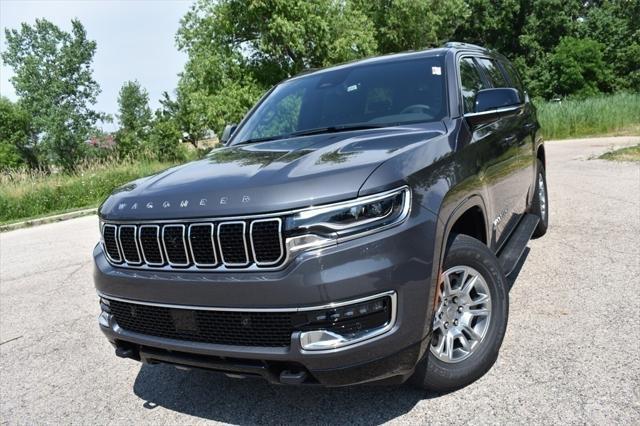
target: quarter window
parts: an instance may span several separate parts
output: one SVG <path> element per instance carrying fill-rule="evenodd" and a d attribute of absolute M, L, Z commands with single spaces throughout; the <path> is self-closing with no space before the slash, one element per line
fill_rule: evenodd
<path fill-rule="evenodd" d="M 461 89 L 465 113 L 474 112 L 475 108 L 475 99 L 478 91 L 486 87 L 481 78 L 476 64 L 473 58 L 468 57 L 462 59 L 460 62 Z"/>

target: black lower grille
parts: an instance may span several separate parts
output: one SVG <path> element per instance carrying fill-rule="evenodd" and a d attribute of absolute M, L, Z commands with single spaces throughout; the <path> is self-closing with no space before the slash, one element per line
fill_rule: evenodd
<path fill-rule="evenodd" d="M 275 347 L 286 347 L 290 345 L 291 336 L 294 330 L 293 322 L 295 313 L 281 312 L 236 312 L 178 309 L 135 304 L 111 300 L 110 305 L 110 310 L 119 326 L 133 332 L 167 338 L 207 343 L 246 346 Z"/>

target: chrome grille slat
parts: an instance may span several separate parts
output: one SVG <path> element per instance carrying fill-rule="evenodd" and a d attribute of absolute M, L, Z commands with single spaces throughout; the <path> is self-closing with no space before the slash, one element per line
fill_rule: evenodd
<path fill-rule="evenodd" d="M 176 225 L 165 225 L 162 229 L 162 241 L 166 258 L 168 262 L 171 266 L 184 267 L 190 264 L 185 235 L 185 225 L 180 224 Z M 174 230 L 179 230 L 179 234 L 175 234 Z"/>
<path fill-rule="evenodd" d="M 237 267 L 247 266 L 250 262 L 246 237 L 246 223 L 243 221 L 236 221 L 232 222 L 223 222 L 218 225 L 217 234 L 217 239 L 221 254 L 222 261 L 226 266 Z M 238 231 L 240 231 L 240 238 L 238 238 Z"/>
<path fill-rule="evenodd" d="M 201 267 L 215 267 L 218 263 L 216 252 L 216 246 L 214 242 L 215 238 L 215 226 L 211 223 L 198 223 L 189 225 L 188 237 L 192 258 L 195 265 Z M 209 228 L 204 234 L 199 230 Z"/>
<path fill-rule="evenodd" d="M 282 239 L 282 221 L 277 217 L 272 219 L 267 219 L 255 220 L 251 222 L 249 232 L 253 257 L 256 264 L 260 266 L 271 266 L 279 263 L 282 259 L 284 255 Z"/>
<path fill-rule="evenodd" d="M 114 263 L 120 263 L 122 262 L 117 235 L 118 229 L 116 225 L 104 224 L 102 228 L 102 236 L 103 244 L 108 260 Z"/>
<path fill-rule="evenodd" d="M 163 248 L 160 239 L 160 225 L 140 225 L 138 233 L 138 239 L 144 262 L 151 266 L 160 266 L 164 264 Z M 153 234 L 146 235 L 151 231 Z"/>
<path fill-rule="evenodd" d="M 142 264 L 142 260 L 137 242 L 137 227 L 134 225 L 121 225 L 118 229 L 118 240 L 121 252 L 125 262 L 129 264 L 136 265 Z"/>
<path fill-rule="evenodd" d="M 238 220 L 216 220 L 191 223 L 159 222 L 131 224 L 123 223 L 104 223 L 102 227 L 102 244 L 108 262 L 115 266 L 140 269 L 169 271 L 175 269 L 191 271 L 196 270 L 223 271 L 236 270 L 270 270 L 278 268 L 285 263 L 286 254 L 282 228 L 283 223 L 281 218 L 272 217 Z"/>

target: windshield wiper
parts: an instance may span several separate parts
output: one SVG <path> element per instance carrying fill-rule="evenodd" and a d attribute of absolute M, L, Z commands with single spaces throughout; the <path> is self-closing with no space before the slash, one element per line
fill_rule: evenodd
<path fill-rule="evenodd" d="M 357 130 L 362 130 L 378 128 L 387 127 L 390 125 L 388 124 L 376 124 L 365 123 L 361 124 L 357 124 L 337 126 L 332 126 L 316 128 L 298 131 L 292 133 L 288 136 L 303 136 L 319 134 L 330 133 L 334 133 L 346 131 Z"/>

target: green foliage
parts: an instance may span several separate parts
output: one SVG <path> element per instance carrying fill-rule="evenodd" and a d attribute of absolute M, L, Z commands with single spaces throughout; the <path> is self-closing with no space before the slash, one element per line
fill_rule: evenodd
<path fill-rule="evenodd" d="M 564 37 L 550 56 L 549 62 L 551 77 L 550 86 L 552 94 L 558 94 L 563 96 L 574 95 L 581 97 L 594 96 L 601 92 L 609 91 L 611 79 L 611 68 L 604 62 L 603 53 L 604 45 L 591 39 L 579 39 L 571 37 Z"/>
<path fill-rule="evenodd" d="M 376 50 L 374 25 L 363 12 L 353 7 L 351 2 L 324 0 L 310 2 L 302 0 L 253 0 L 249 1 L 225 0 L 218 2 L 198 0 L 183 19 L 177 37 L 178 47 L 190 56 L 177 91 L 179 110 L 192 126 L 182 131 L 197 135 L 208 129 L 214 129 L 220 133 L 226 122 L 237 122 L 264 91 L 277 82 L 308 68 L 320 67 L 351 60 L 374 54 Z"/>
<path fill-rule="evenodd" d="M 2 58 L 7 65 L 13 68 L 15 73 L 11 81 L 20 99 L 20 104 L 31 117 L 35 133 L 41 135 L 43 145 L 52 161 L 71 171 L 85 152 L 84 141 L 92 127 L 102 116 L 90 108 L 100 90 L 98 84 L 93 80 L 91 65 L 97 44 L 87 39 L 85 29 L 79 21 L 72 20 L 72 33 L 65 32 L 49 21 L 39 18 L 33 26 L 23 23 L 19 29 L 5 30 L 6 40 L 6 49 L 2 54 Z"/>
<path fill-rule="evenodd" d="M 172 165 L 171 163 L 151 161 L 114 163 L 108 162 L 79 165 L 73 174 L 48 174 L 20 171 L 0 175 L 0 223 L 24 219 L 40 215 L 51 214 L 71 209 L 96 206 L 110 194 L 112 190 L 132 180 L 155 173 Z"/>
<path fill-rule="evenodd" d="M 149 100 L 148 92 L 136 81 L 128 81 L 123 84 L 120 90 L 118 99 L 119 113 L 118 117 L 120 126 L 116 136 L 118 152 L 122 158 L 136 153 L 140 151 L 141 147 L 147 140 L 151 125 L 151 111 L 148 104 Z"/>
<path fill-rule="evenodd" d="M 0 97 L 0 170 L 7 168 L 13 168 L 25 164 L 33 168 L 38 167 L 38 160 L 36 151 L 35 138 L 32 127 L 30 115 L 22 108 L 16 104 L 3 97 Z"/>
<path fill-rule="evenodd" d="M 562 102 L 536 102 L 538 116 L 544 135 L 545 139 L 559 139 L 573 137 L 589 136 L 616 133 L 633 133 L 637 134 L 640 130 L 640 93 L 620 93 L 613 95 L 605 95 L 584 99 L 563 100 Z"/>
<path fill-rule="evenodd" d="M 355 10 L 363 10 L 373 23 L 379 53 L 389 53 L 410 50 L 418 50 L 430 47 L 436 47 L 449 40 L 457 27 L 464 23 L 470 14 L 469 8 L 463 0 L 434 1 L 430 0 L 383 0 L 379 1 L 363 0 L 352 0 Z"/>

